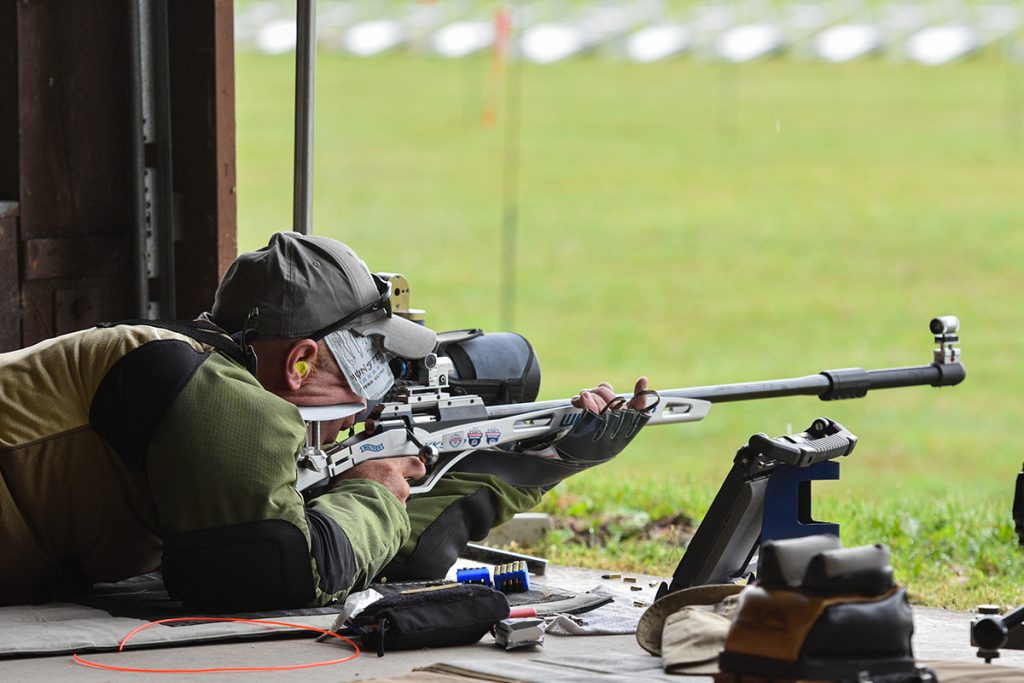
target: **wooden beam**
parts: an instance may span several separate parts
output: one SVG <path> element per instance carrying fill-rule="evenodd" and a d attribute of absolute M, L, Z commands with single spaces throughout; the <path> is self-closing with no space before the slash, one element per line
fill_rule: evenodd
<path fill-rule="evenodd" d="M 181 240 L 176 251 L 176 285 L 179 317 L 191 317 L 210 308 L 220 278 L 237 254 L 236 207 L 233 9 L 230 0 L 176 0 L 168 5 L 170 27 L 172 132 L 174 189 L 181 198 L 176 224 L 181 226 Z"/>
<path fill-rule="evenodd" d="M 19 156 L 18 111 L 19 102 L 18 87 L 18 61 L 17 10 L 15 2 L 0 2 L 0 151 L 0 201 L 17 201 L 19 194 Z M 14 249 L 16 245 L 0 242 L 0 249 Z"/>
<path fill-rule="evenodd" d="M 106 320 L 131 317 L 133 278 L 129 264 L 132 226 L 130 122 L 128 13 L 121 3 L 90 1 L 68 3 L 55 0 L 15 3 L 17 15 L 17 41 L 19 157 L 19 246 L 21 281 L 22 346 Z M 72 293 L 91 291 L 87 301 Z"/>
<path fill-rule="evenodd" d="M 60 2 L 53 0 L 18 4 L 18 42 L 20 81 L 19 120 L 22 150 L 20 200 L 22 238 L 60 237 L 110 231 L 112 225 L 124 231 L 131 223 L 131 163 L 129 134 L 129 70 L 127 13 L 121 3 L 99 2 Z"/>
<path fill-rule="evenodd" d="M 15 350 L 21 347 L 21 304 L 17 245 L 18 241 L 18 217 L 17 204 L 12 202 L 0 202 L 0 352 Z"/>
<path fill-rule="evenodd" d="M 110 233 L 71 238 L 42 238 L 23 240 L 23 277 L 26 281 L 57 278 L 76 278 L 95 275 L 122 276 L 128 271 L 130 260 L 130 236 L 122 233 Z"/>

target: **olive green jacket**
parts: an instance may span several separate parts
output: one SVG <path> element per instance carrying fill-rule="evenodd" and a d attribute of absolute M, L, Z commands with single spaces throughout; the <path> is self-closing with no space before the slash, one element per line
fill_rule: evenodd
<path fill-rule="evenodd" d="M 305 428 L 296 408 L 263 389 L 249 373 L 234 362 L 184 335 L 148 326 L 123 326 L 72 333 L 0 357 L 0 548 L 0 602 L 37 599 L 99 581 L 114 581 L 156 569 L 161 564 L 162 538 L 167 535 L 271 519 L 284 520 L 300 531 L 310 545 L 305 503 L 295 488 L 295 455 L 304 443 Z M 310 558 L 317 604 L 326 602 L 349 588 L 366 584 L 409 536 L 409 517 L 396 497 L 371 480 L 348 481 L 308 505 L 342 524 L 352 551 L 351 584 L 329 594 L 321 590 L 316 558 Z M 170 380 L 155 377 L 167 363 L 159 355 L 146 358 L 139 351 L 173 346 L 177 355 L 194 356 L 194 367 L 174 368 Z M 99 391 L 114 374 L 121 390 Z M 146 394 L 165 393 L 148 403 Z"/>
<path fill-rule="evenodd" d="M 145 325 L 121 326 L 76 332 L 0 356 L 0 590 L 0 603 L 42 599 L 95 582 L 114 581 L 154 570 L 163 563 L 168 586 L 188 595 L 194 584 L 194 603 L 215 602 L 224 591 L 242 592 L 241 602 L 220 603 L 241 609 L 290 603 L 324 604 L 368 585 L 393 557 L 430 556 L 439 567 L 449 562 L 469 537 L 479 538 L 492 526 L 537 503 L 541 491 L 517 489 L 487 476 L 470 474 L 447 476 L 432 494 L 410 499 L 408 511 L 384 486 L 369 480 L 347 480 L 307 503 L 295 488 L 297 453 L 304 444 L 306 429 L 296 407 L 265 390 L 239 363 L 183 334 Z M 462 530 L 443 532 L 445 548 L 425 548 L 420 537 L 446 510 L 473 518 L 451 521 Z M 280 555 L 294 558 L 296 545 L 303 550 L 303 566 L 272 573 Z M 267 601 L 245 593 L 275 592 L 274 581 L 287 585 L 288 596 Z M 268 537 L 282 548 L 265 555 Z"/>

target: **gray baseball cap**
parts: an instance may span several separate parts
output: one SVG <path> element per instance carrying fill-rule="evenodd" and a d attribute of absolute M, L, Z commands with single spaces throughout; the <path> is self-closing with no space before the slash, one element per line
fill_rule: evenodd
<path fill-rule="evenodd" d="M 256 335 L 266 337 L 321 339 L 335 330 L 347 329 L 361 335 L 379 337 L 385 350 L 400 357 L 421 358 L 430 353 L 435 346 L 436 334 L 428 328 L 391 314 L 390 287 L 384 280 L 371 274 L 363 261 L 346 245 L 333 239 L 290 232 L 274 233 L 266 247 L 239 255 L 229 268 L 218 287 L 210 317 L 216 324 L 230 333 L 241 331 L 254 307 L 259 311 Z"/>

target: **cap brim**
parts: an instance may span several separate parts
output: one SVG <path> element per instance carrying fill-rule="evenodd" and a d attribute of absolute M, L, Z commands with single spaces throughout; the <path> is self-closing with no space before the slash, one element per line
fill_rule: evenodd
<path fill-rule="evenodd" d="M 352 330 L 364 336 L 378 336 L 382 338 L 382 346 L 389 352 L 400 357 L 412 359 L 423 358 L 434 350 L 436 343 L 436 332 L 424 326 L 397 316 L 392 316 L 379 319 L 369 323 L 352 326 Z"/>
<path fill-rule="evenodd" d="M 746 586 L 742 584 L 709 584 L 679 590 L 668 594 L 656 601 L 644 612 L 639 621 L 636 634 L 638 644 L 649 653 L 657 656 L 661 656 L 662 638 L 665 621 L 669 615 L 689 605 L 714 605 L 728 597 L 740 593 Z"/>

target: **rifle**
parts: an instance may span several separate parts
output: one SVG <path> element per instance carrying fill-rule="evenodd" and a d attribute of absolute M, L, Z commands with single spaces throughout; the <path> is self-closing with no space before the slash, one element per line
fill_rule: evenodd
<path fill-rule="evenodd" d="M 357 404 L 299 409 L 309 426 L 309 440 L 297 459 L 299 491 L 327 483 L 331 478 L 372 459 L 412 456 L 421 457 L 429 474 L 410 488 L 412 494 L 428 492 L 442 476 L 468 457 L 486 457 L 487 450 L 529 439 L 557 439 L 574 426 L 583 415 L 583 409 L 573 407 L 569 399 L 489 406 L 477 395 L 454 395 L 449 391 L 450 359 L 432 354 L 423 360 L 421 381 L 395 390 L 393 399 L 380 404 L 372 411 L 373 427 L 321 450 L 319 422 L 353 415 L 365 409 Z M 871 390 L 924 385 L 936 387 L 957 385 L 965 379 L 966 371 L 960 360 L 959 321 L 954 315 L 931 319 L 929 327 L 936 343 L 931 364 L 874 370 L 848 368 L 824 371 L 803 377 L 664 390 L 657 392 L 662 400 L 653 408 L 648 425 L 694 422 L 705 418 L 714 403 L 803 395 L 815 396 L 824 401 L 861 398 Z M 830 453 L 832 442 L 826 437 L 804 441 L 800 447 L 809 459 Z M 619 394 L 627 402 L 633 394 Z"/>

